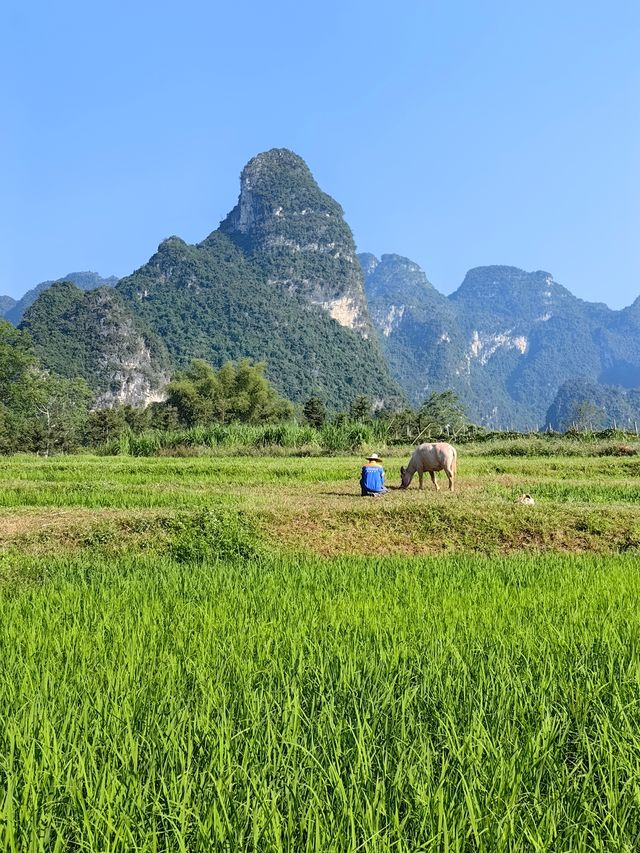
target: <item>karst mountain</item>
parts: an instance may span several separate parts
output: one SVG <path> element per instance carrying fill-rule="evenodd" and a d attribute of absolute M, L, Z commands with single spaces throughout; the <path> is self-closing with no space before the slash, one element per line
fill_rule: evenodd
<path fill-rule="evenodd" d="M 175 236 L 164 240 L 147 263 L 123 279 L 102 279 L 94 273 L 74 273 L 57 282 L 43 282 L 17 302 L 8 298 L 2 304 L 6 318 L 28 330 L 44 365 L 66 376 L 84 376 L 94 389 L 99 406 L 121 402 L 139 406 L 161 398 L 170 373 L 198 356 L 216 365 L 246 357 L 268 363 L 267 374 L 281 392 L 297 403 L 317 394 L 330 408 L 345 409 L 358 394 L 367 394 L 376 405 L 418 404 L 432 392 L 453 388 L 464 403 L 472 420 L 490 427 L 522 429 L 555 426 L 554 411 L 567 412 L 567 394 L 585 394 L 588 388 L 618 388 L 626 400 L 636 400 L 630 389 L 640 388 L 640 298 L 622 312 L 578 299 L 546 272 L 526 272 L 511 266 L 473 268 L 453 295 L 439 293 L 417 264 L 396 254 L 356 254 L 355 241 L 338 202 L 322 191 L 303 159 L 287 149 L 274 149 L 255 156 L 242 170 L 238 202 L 215 230 L 194 246 Z"/>

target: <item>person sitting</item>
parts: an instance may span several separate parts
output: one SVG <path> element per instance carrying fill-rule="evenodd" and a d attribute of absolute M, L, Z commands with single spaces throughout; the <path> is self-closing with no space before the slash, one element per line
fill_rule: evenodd
<path fill-rule="evenodd" d="M 381 459 L 377 454 L 374 453 L 367 457 L 367 464 L 362 467 L 360 482 L 362 496 L 377 496 L 388 491 L 384 484 L 384 470 Z"/>

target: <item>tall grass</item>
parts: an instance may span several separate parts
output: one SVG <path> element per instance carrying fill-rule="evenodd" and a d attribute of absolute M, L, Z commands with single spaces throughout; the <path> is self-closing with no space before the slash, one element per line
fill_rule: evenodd
<path fill-rule="evenodd" d="M 10 568 L 18 580 L 0 585 L 0 725 L 0 849 L 8 851 L 206 851 L 637 850 L 640 837 L 640 568 L 633 558 L 515 558 L 491 560 L 470 556 L 429 560 L 261 559 L 191 562 L 134 557 L 108 562 L 86 555 L 76 560 L 20 560 Z"/>
<path fill-rule="evenodd" d="M 358 422 L 328 423 L 319 428 L 292 422 L 280 424 L 254 425 L 239 424 L 200 426 L 172 431 L 148 430 L 137 434 L 129 431 L 123 433 L 103 446 L 100 451 L 108 455 L 150 456 L 173 450 L 230 448 L 252 450 L 262 450 L 266 448 L 281 448 L 289 450 L 344 452 L 366 449 L 371 445 L 383 450 L 387 445 L 387 428 L 382 422 L 362 423 Z"/>
<path fill-rule="evenodd" d="M 194 455 L 214 452 L 259 453 L 278 450 L 308 454 L 362 452 L 375 448 L 379 452 L 403 452 L 412 445 L 408 438 L 389 432 L 388 424 L 381 420 L 367 423 L 359 422 L 326 423 L 320 429 L 294 422 L 266 425 L 216 424 L 169 431 L 147 430 L 140 433 L 125 431 L 98 449 L 104 455 L 140 456 L 173 455 Z M 530 433 L 486 432 L 473 428 L 447 439 L 465 447 L 466 455 L 488 455 L 524 457 L 583 456 L 631 456 L 640 454 L 640 440 L 636 434 L 613 430 L 598 432 L 571 432 L 564 434 L 545 432 Z"/>

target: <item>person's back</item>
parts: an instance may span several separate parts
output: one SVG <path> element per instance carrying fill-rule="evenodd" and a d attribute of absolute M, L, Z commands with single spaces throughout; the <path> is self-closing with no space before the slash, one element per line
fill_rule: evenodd
<path fill-rule="evenodd" d="M 368 458 L 366 466 L 362 466 L 360 483 L 362 496 L 371 496 L 383 493 L 387 491 L 384 485 L 384 469 L 377 454 L 373 454 Z"/>

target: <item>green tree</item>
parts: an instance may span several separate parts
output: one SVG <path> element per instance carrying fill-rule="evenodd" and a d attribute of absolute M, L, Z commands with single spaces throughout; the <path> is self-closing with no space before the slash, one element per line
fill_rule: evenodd
<path fill-rule="evenodd" d="M 152 428 L 167 431 L 178 429 L 180 425 L 180 421 L 179 414 L 175 406 L 165 402 L 154 402 L 145 410 L 149 420 L 149 426 Z"/>
<path fill-rule="evenodd" d="M 427 437 L 439 437 L 452 436 L 469 425 L 469 420 L 466 415 L 464 408 L 454 391 L 449 390 L 441 392 L 433 392 L 420 407 L 417 414 L 417 425 L 421 434 Z"/>
<path fill-rule="evenodd" d="M 238 363 L 227 362 L 217 371 L 204 360 L 195 359 L 188 369 L 176 375 L 167 388 L 167 404 L 175 408 L 181 423 L 188 426 L 217 422 L 225 424 L 235 421 L 246 423 L 261 423 L 274 422 L 292 417 L 293 405 L 280 395 L 264 375 L 265 365 L 245 359 Z"/>
<path fill-rule="evenodd" d="M 574 403 L 573 410 L 573 414 L 570 427 L 577 431 L 597 431 L 605 428 L 607 421 L 607 417 L 606 412 L 592 401 L 587 399 Z"/>
<path fill-rule="evenodd" d="M 365 421 L 369 419 L 371 413 L 372 405 L 370 398 L 364 394 L 360 394 L 355 397 L 352 402 L 350 407 L 349 414 L 351 419 L 357 421 Z"/>
<path fill-rule="evenodd" d="M 89 415 L 88 409 L 93 397 L 92 392 L 85 380 L 80 378 L 68 379 L 54 375 L 41 374 L 34 379 L 32 387 L 31 398 L 35 419 L 34 439 L 35 449 L 43 453 L 47 456 L 56 451 L 70 451 L 77 448 L 85 431 Z"/>
<path fill-rule="evenodd" d="M 318 428 L 322 427 L 326 420 L 327 416 L 327 411 L 324 402 L 317 396 L 313 396 L 304 403 L 303 410 L 303 414 L 306 421 L 309 425 Z"/>
<path fill-rule="evenodd" d="M 31 339 L 27 334 L 16 329 L 4 320 L 0 320 L 0 452 L 10 452 L 29 449 L 32 426 L 34 391 L 34 385 L 37 375 L 37 361 L 31 349 Z"/>
<path fill-rule="evenodd" d="M 108 409 L 102 409 L 90 412 L 87 421 L 85 436 L 86 443 L 90 446 L 99 446 L 107 443 L 112 439 L 117 438 L 126 427 L 126 422 L 124 412 L 122 407 L 118 406 Z"/>

